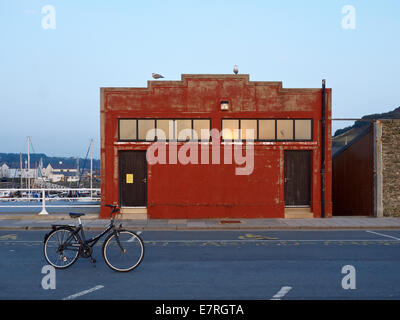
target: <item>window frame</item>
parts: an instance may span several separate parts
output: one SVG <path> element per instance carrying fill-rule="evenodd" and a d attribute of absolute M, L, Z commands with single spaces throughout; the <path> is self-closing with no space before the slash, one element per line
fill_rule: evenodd
<path fill-rule="evenodd" d="M 211 142 L 211 133 L 212 127 L 211 122 L 211 118 L 166 118 L 118 118 L 118 142 L 157 142 L 155 141 L 164 142 L 191 142 L 189 141 L 198 142 Z M 155 139 L 153 140 L 139 139 L 139 120 L 155 120 L 155 126 L 154 128 L 156 131 Z M 171 139 L 159 140 L 157 134 L 157 120 L 173 120 L 173 129 L 174 137 Z M 208 140 L 201 139 L 201 137 L 197 140 L 193 140 L 194 120 L 207 120 L 209 123 L 210 136 Z M 136 120 L 136 139 L 121 139 L 120 132 L 120 124 L 121 120 Z M 178 140 L 178 133 L 176 129 L 177 126 L 176 121 L 179 120 L 190 120 L 191 122 L 192 137 L 190 139 L 182 140 Z M 176 133 L 176 138 L 175 136 Z"/>
<path fill-rule="evenodd" d="M 221 118 L 221 142 L 241 142 L 245 141 L 252 142 L 310 142 L 314 141 L 314 118 L 253 118 L 255 117 L 249 118 L 234 118 L 230 117 L 228 118 Z M 239 120 L 239 139 L 224 140 L 222 135 L 223 125 L 223 120 Z M 292 120 L 293 124 L 293 139 L 277 139 L 277 128 L 278 120 Z M 242 139 L 241 124 L 241 120 L 257 120 L 257 132 L 254 140 L 246 140 Z M 311 139 L 296 139 L 295 132 L 295 126 L 296 120 L 311 120 Z M 262 120 L 274 120 L 274 125 L 275 135 L 274 139 L 260 139 L 259 136 L 260 128 L 259 121 Z"/>

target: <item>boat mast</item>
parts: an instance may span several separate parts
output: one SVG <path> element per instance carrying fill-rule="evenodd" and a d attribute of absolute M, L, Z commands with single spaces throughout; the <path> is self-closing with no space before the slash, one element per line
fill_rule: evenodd
<path fill-rule="evenodd" d="M 22 153 L 20 153 L 20 187 L 22 190 L 23 186 L 22 173 Z"/>
<path fill-rule="evenodd" d="M 28 172 L 27 176 L 28 180 L 28 189 L 30 189 L 30 136 L 27 137 L 28 149 Z M 29 192 L 31 191 L 29 190 L 28 190 Z"/>
<path fill-rule="evenodd" d="M 92 138 L 90 144 L 91 150 L 91 154 L 90 171 L 90 195 L 92 198 L 93 194 L 92 196 L 93 180 L 93 140 Z"/>

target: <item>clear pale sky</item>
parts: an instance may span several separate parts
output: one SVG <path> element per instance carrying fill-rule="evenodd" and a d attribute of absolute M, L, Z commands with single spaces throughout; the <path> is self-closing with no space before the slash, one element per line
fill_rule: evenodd
<path fill-rule="evenodd" d="M 1 0 L 0 6 L 0 152 L 26 152 L 26 138 L 30 135 L 36 152 L 54 156 L 85 156 L 91 139 L 94 139 L 94 155 L 99 158 L 99 88 L 108 86 L 145 87 L 153 72 L 161 73 L 169 80 L 180 80 L 180 75 L 187 73 L 232 73 L 233 64 L 239 65 L 239 73 L 249 73 L 251 81 L 281 81 L 286 88 L 319 88 L 324 77 L 327 81 L 327 86 L 333 89 L 333 118 L 361 117 L 366 114 L 390 111 L 400 105 L 400 59 L 400 0 L 375 1 L 365 0 L 351 1 L 322 0 L 238 1 L 170 1 L 166 0 L 152 1 Z M 52 5 L 55 10 L 55 29 L 43 29 L 41 20 L 47 15 L 40 12 L 45 5 Z M 342 24 L 344 5 L 352 5 L 355 10 L 355 29 L 343 29 Z M 333 129 L 353 123 L 336 123 Z"/>

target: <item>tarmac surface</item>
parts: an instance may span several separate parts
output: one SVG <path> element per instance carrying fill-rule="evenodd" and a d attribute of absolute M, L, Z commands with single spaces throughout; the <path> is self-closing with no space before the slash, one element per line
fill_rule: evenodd
<path fill-rule="evenodd" d="M 117 224 L 121 223 L 126 229 L 145 230 L 253 230 L 265 230 L 318 229 L 400 229 L 400 217 L 386 217 L 382 218 L 370 217 L 333 217 L 331 218 L 295 219 L 285 219 L 281 218 L 271 219 L 206 219 L 158 219 L 136 220 L 116 220 Z M 69 215 L 65 213 L 55 213 L 46 215 L 13 213 L 0 213 L 0 230 L 39 230 L 48 229 L 51 224 L 59 223 L 64 224 L 77 224 L 77 219 L 71 219 Z M 102 229 L 109 224 L 109 219 L 98 219 L 98 214 L 87 214 L 81 218 L 85 228 L 89 230 L 98 230 Z"/>

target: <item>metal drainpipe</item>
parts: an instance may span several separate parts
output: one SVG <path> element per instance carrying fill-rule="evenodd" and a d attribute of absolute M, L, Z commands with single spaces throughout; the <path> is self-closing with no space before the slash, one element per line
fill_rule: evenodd
<path fill-rule="evenodd" d="M 321 137 L 321 218 L 325 218 L 325 117 L 326 119 L 325 111 L 326 107 L 325 94 L 325 79 L 323 79 L 322 82 L 322 102 L 321 123 L 321 128 L 322 132 Z"/>

